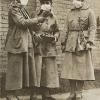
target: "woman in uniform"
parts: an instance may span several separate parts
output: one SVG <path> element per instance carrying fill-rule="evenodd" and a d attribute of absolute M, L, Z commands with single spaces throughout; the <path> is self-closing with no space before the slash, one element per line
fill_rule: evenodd
<path fill-rule="evenodd" d="M 38 44 L 40 45 L 36 47 L 41 49 L 39 50 L 36 49 L 36 55 L 39 55 L 40 54 L 42 59 L 42 63 L 41 74 L 40 83 L 42 98 L 42 100 L 56 100 L 52 97 L 51 97 L 50 93 L 50 89 L 53 88 L 58 88 L 59 86 L 59 80 L 57 67 L 56 56 L 57 54 L 56 43 L 59 37 L 59 31 L 56 19 L 53 13 L 52 12 L 52 0 L 40 0 L 41 5 L 41 9 L 38 15 L 38 16 L 42 17 L 41 16 L 45 18 L 44 22 L 39 25 L 39 29 L 37 33 L 36 33 L 38 37 L 39 37 L 41 42 Z"/>
<path fill-rule="evenodd" d="M 7 93 L 7 100 L 12 100 L 12 98 L 14 94 L 13 92 L 16 90 L 22 89 L 23 88 L 32 87 L 32 88 L 37 86 L 36 76 L 35 74 L 36 72 L 35 67 L 34 56 L 34 52 L 33 48 L 34 46 L 34 42 L 32 45 L 32 36 L 34 36 L 33 32 L 30 28 L 31 26 L 34 31 L 34 26 L 43 21 L 44 19 L 43 17 L 39 17 L 30 19 L 27 12 L 24 7 L 27 4 L 28 0 L 24 0 L 24 3 L 23 0 L 13 0 L 10 5 L 9 10 L 8 16 L 9 26 L 8 32 L 6 40 L 6 49 L 8 53 L 8 63 L 6 77 L 6 90 L 9 90 L 10 94 L 9 96 Z M 18 97 L 17 98 L 18 100 Z"/>
<path fill-rule="evenodd" d="M 89 7 L 87 3 L 87 0 L 73 0 L 73 3 L 72 8 L 69 12 L 66 19 L 66 23 L 65 27 L 66 33 L 65 39 L 63 40 L 62 45 L 64 46 L 63 50 L 65 54 L 64 59 L 63 66 L 63 70 L 61 74 L 61 77 L 65 79 L 68 79 L 70 84 L 70 95 L 68 99 L 69 100 L 75 100 L 76 97 L 76 100 L 81 100 L 82 98 L 82 92 L 85 80 L 86 81 L 90 81 L 95 80 L 93 64 L 92 59 L 92 53 L 91 55 L 92 48 L 94 44 L 94 38 L 96 31 L 96 21 L 94 13 Z"/>

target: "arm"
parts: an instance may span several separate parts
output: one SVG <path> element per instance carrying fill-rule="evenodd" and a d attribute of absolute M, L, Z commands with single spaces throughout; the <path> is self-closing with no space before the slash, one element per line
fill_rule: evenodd
<path fill-rule="evenodd" d="M 16 25 L 21 26 L 27 27 L 38 23 L 39 19 L 38 18 L 34 18 L 30 19 L 31 18 L 25 19 L 24 17 L 21 13 L 19 8 L 12 8 L 10 11 L 11 16 L 13 20 Z"/>
<path fill-rule="evenodd" d="M 94 43 L 94 39 L 96 31 L 96 20 L 94 12 L 91 10 L 90 9 L 89 18 L 89 38 L 88 42 L 92 44 Z"/>
<path fill-rule="evenodd" d="M 55 39 L 57 42 L 60 36 L 59 30 L 56 19 L 55 22 L 55 23 L 53 27 L 54 27 L 54 33 Z"/>

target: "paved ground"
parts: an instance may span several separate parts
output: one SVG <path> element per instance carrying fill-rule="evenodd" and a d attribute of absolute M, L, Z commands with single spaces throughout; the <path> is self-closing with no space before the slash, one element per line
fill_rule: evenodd
<path fill-rule="evenodd" d="M 100 100 L 100 89 L 91 89 L 89 90 L 84 90 L 83 95 L 83 99 L 81 100 Z M 64 93 L 66 94 L 61 94 L 51 95 L 55 98 L 57 99 L 55 100 L 66 100 L 66 99 L 69 95 L 69 93 Z M 23 100 L 29 100 L 29 96 L 20 96 L 20 99 Z M 0 98 L 0 100 L 7 100 L 4 98 Z M 40 96 L 37 98 L 41 99 L 41 96 Z M 12 100 L 17 100 L 13 98 Z"/>

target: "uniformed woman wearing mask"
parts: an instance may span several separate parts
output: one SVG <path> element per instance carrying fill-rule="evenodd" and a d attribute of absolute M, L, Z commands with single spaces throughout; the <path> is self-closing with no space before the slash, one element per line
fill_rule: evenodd
<path fill-rule="evenodd" d="M 92 59 L 92 48 L 94 45 L 94 38 L 96 31 L 96 21 L 94 13 L 92 9 L 90 9 L 88 3 L 87 5 L 87 0 L 73 0 L 72 5 L 73 3 L 72 8 L 69 12 L 66 19 L 66 23 L 65 28 L 66 34 L 65 38 L 62 42 L 63 48 L 64 46 L 63 50 L 65 54 L 64 59 L 63 66 L 63 70 L 61 74 L 61 77 L 69 80 L 70 84 L 70 95 L 68 99 L 69 100 L 81 100 L 82 98 L 82 92 L 85 80 L 86 81 L 88 81 L 95 80 L 93 64 Z"/>
<path fill-rule="evenodd" d="M 45 18 L 44 22 L 42 22 L 39 26 L 39 30 L 36 32 L 37 36 L 40 40 L 39 45 L 38 44 L 37 48 L 40 48 L 39 53 L 37 49 L 35 53 L 35 55 L 40 55 L 42 59 L 42 66 L 41 70 L 40 83 L 42 98 L 42 100 L 55 100 L 50 94 L 50 89 L 54 88 L 58 88 L 59 86 L 59 80 L 57 67 L 56 56 L 57 56 L 56 43 L 58 41 L 59 35 L 59 30 L 56 19 L 52 11 L 52 0 L 40 0 L 41 6 L 40 11 L 38 15 L 39 16 L 43 16 Z"/>
<path fill-rule="evenodd" d="M 35 26 L 39 23 L 43 22 L 44 20 L 44 18 L 43 17 L 39 17 L 30 19 L 28 14 L 24 7 L 27 4 L 28 0 L 12 0 L 12 1 L 9 7 L 8 18 L 9 24 L 8 22 L 9 26 L 7 37 L 6 40 L 6 49 L 8 53 L 8 63 L 6 77 L 6 90 L 10 90 L 9 91 L 10 94 L 7 94 L 7 100 L 14 100 L 16 97 L 19 100 L 18 96 L 16 96 L 15 98 L 14 91 L 17 90 L 24 88 L 30 87 L 33 88 L 35 86 L 37 86 L 36 76 L 35 74 L 36 72 L 34 62 L 34 49 L 33 51 L 34 43 L 32 41 L 32 37 L 34 37 L 33 30 L 34 32 L 34 26 Z M 32 99 L 30 98 L 30 100 L 34 100 Z M 14 96 L 10 96 L 13 95 L 14 95 Z"/>

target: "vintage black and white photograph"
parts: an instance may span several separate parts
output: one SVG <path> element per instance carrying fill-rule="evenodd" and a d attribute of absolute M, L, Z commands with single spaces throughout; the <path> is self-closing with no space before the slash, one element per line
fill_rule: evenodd
<path fill-rule="evenodd" d="M 100 0 L 0 0 L 0 100 L 100 100 Z"/>

